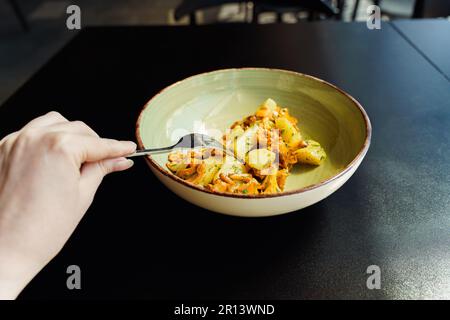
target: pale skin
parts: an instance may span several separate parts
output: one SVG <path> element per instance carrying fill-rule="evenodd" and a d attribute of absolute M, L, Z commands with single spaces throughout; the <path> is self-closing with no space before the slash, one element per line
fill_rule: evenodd
<path fill-rule="evenodd" d="M 55 257 L 69 238 L 91 204 L 95 194 L 104 176 L 111 173 L 128 169 L 134 163 L 124 157 L 136 151 L 136 143 L 101 138 L 89 127 L 81 121 L 69 121 L 57 112 L 51 112 L 31 121 L 20 130 L 9 135 L 0 140 L 0 299 L 15 299 L 32 278 L 51 260 Z"/>

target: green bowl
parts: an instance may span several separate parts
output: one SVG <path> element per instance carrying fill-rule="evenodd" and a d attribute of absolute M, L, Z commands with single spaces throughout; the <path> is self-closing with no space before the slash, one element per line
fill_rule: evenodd
<path fill-rule="evenodd" d="M 141 148 L 154 148 L 167 146 L 176 142 L 181 136 L 193 132 L 205 133 L 219 138 L 230 125 L 248 115 L 253 114 L 261 103 L 268 98 L 273 98 L 280 106 L 289 108 L 290 113 L 299 120 L 298 125 L 303 135 L 321 143 L 328 156 L 322 165 L 316 167 L 304 165 L 296 165 L 287 179 L 284 192 L 276 194 L 252 196 L 214 193 L 186 182 L 169 172 L 166 167 L 167 154 L 154 155 L 147 157 L 150 168 L 166 186 L 186 200 L 213 211 L 242 216 L 263 216 L 283 213 L 299 209 L 323 199 L 336 190 L 352 175 L 363 159 L 369 147 L 371 134 L 371 126 L 368 116 L 360 104 L 352 97 L 335 86 L 317 78 L 286 70 L 258 68 L 244 68 L 219 70 L 193 76 L 169 86 L 151 99 L 144 107 L 138 119 L 136 131 L 138 143 Z"/>

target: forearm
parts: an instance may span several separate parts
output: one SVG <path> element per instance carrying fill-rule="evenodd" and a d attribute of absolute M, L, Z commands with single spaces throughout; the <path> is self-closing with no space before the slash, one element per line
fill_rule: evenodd
<path fill-rule="evenodd" d="M 28 263 L 22 258 L 12 252 L 7 248 L 3 248 L 0 243 L 0 300 L 6 300 L 15 299 L 23 289 L 31 280 L 39 270 Z"/>
<path fill-rule="evenodd" d="M 21 247 L 28 241 L 19 235 L 21 233 L 11 232 L 15 228 L 6 221 L 11 215 L 11 211 L 5 212 L 5 206 L 0 206 L 0 300 L 9 299 L 15 299 L 23 289 L 40 270 L 41 268 L 37 262 L 34 262 L 35 259 L 28 254 Z M 0 197 L 0 201 L 6 202 Z"/>

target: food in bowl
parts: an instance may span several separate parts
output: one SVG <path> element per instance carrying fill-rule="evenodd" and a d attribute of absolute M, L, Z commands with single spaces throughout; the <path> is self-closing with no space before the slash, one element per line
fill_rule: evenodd
<path fill-rule="evenodd" d="M 180 178 L 188 182 L 205 188 L 213 192 L 249 195 L 268 194 L 278 193 L 284 190 L 286 180 L 292 167 L 296 164 L 319 166 L 326 157 L 326 153 L 319 143 L 313 140 L 305 139 L 297 125 L 298 120 L 290 114 L 288 109 L 280 107 L 274 100 L 269 98 L 261 104 L 255 113 L 235 122 L 223 136 L 222 141 L 225 151 L 211 148 L 202 148 L 179 150 L 170 153 L 166 165 L 169 170 Z"/>
<path fill-rule="evenodd" d="M 149 155 L 145 160 L 156 177 L 170 190 L 185 200 L 208 210 L 236 216 L 257 217 L 277 215 L 305 208 L 329 196 L 337 190 L 355 173 L 362 162 L 369 148 L 371 137 L 371 126 L 369 118 L 362 106 L 350 95 L 337 87 L 323 80 L 293 71 L 262 68 L 240 68 L 219 70 L 191 76 L 168 86 L 148 101 L 139 115 L 136 126 L 136 137 L 140 148 L 154 148 L 172 145 L 185 135 L 194 132 L 208 135 L 220 141 L 224 130 L 237 119 L 241 119 L 255 112 L 255 107 L 269 97 L 275 98 L 278 104 L 289 107 L 289 113 L 298 119 L 302 135 L 310 137 L 319 142 L 326 152 L 326 157 L 319 166 L 294 165 L 290 171 L 283 192 L 264 194 L 221 193 L 190 183 L 174 174 L 166 167 L 168 153 L 157 153 Z M 356 177 L 356 185 L 367 183 L 364 172 Z"/>

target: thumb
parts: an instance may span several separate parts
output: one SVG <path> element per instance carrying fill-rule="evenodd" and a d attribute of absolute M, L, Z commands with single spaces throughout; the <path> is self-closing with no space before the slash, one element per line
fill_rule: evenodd
<path fill-rule="evenodd" d="M 134 162 L 132 160 L 122 157 L 117 158 L 109 159 L 93 162 L 88 162 L 83 165 L 81 169 L 80 186 L 80 192 L 82 195 L 82 197 L 88 201 L 89 206 L 102 180 L 107 174 L 115 172 L 122 171 L 126 170 L 133 166 Z"/>

